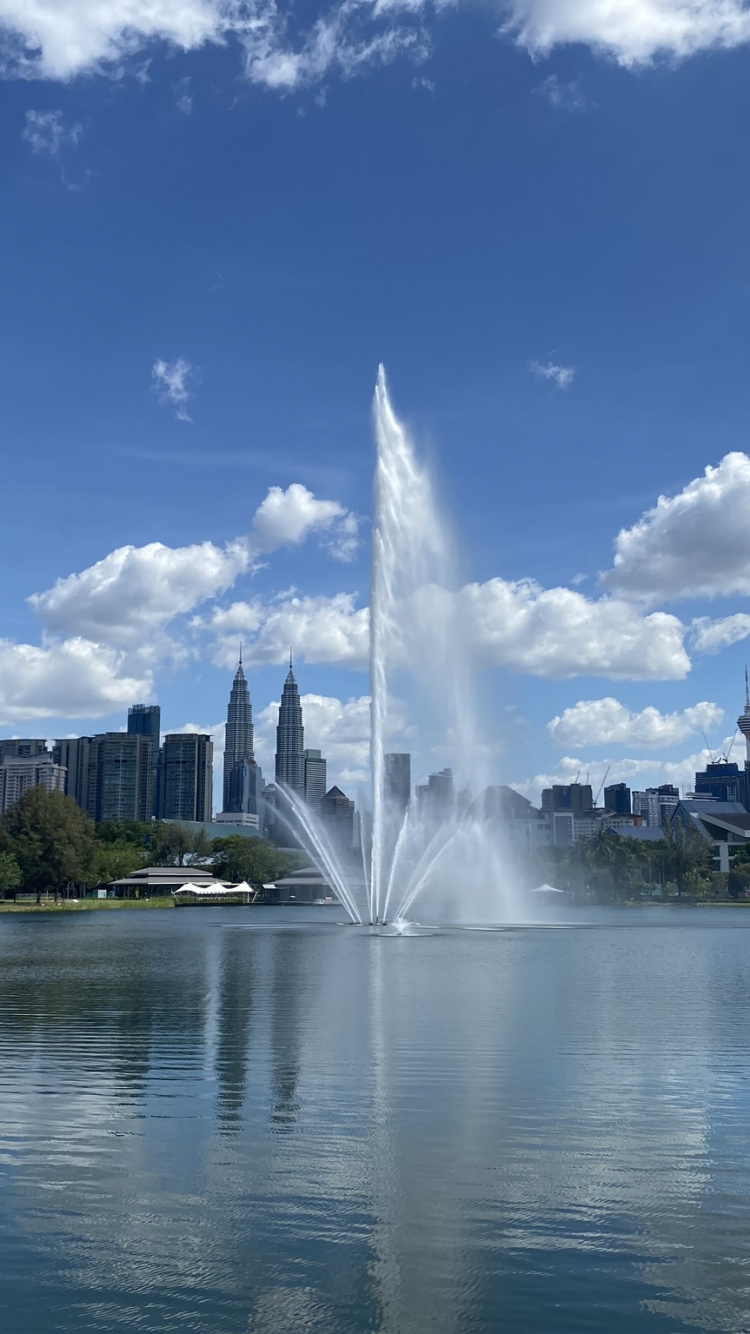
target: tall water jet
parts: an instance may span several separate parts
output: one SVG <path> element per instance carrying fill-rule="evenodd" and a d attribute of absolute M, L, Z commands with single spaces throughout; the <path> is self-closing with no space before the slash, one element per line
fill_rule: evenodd
<path fill-rule="evenodd" d="M 462 615 L 463 600 L 449 525 L 440 512 L 429 471 L 417 457 L 411 439 L 393 411 L 381 365 L 374 398 L 374 424 L 377 449 L 371 567 L 370 626 L 372 841 L 370 856 L 364 859 L 362 886 L 294 794 L 284 793 L 306 847 L 330 880 L 352 920 L 378 924 L 403 919 L 417 904 L 421 920 L 501 921 L 520 916 L 507 857 L 476 793 L 483 785 L 483 753 L 473 718 L 477 686 Z M 403 809 L 388 793 L 385 757 L 394 740 L 415 737 L 421 757 L 433 755 L 451 762 L 431 787 L 422 790 Z"/>

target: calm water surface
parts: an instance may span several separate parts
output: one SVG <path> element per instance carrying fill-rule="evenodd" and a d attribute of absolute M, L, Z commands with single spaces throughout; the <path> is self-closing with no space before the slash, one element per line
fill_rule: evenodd
<path fill-rule="evenodd" d="M 143 1331 L 213 1334 L 583 1334 L 672 1334 L 676 1331 L 750 1331 L 750 911 L 648 910 L 599 917 L 570 929 L 427 933 L 398 939 L 337 926 L 337 911 L 293 907 L 0 918 L 0 1310 L 6 1334 Z"/>

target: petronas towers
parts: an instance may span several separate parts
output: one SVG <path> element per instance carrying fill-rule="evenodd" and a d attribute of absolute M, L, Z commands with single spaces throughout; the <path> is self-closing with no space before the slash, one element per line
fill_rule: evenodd
<path fill-rule="evenodd" d="M 254 763 L 254 734 L 251 702 L 247 683 L 242 666 L 242 652 L 230 694 L 225 735 L 224 773 L 223 780 L 223 811 L 232 811 L 233 785 L 233 776 L 239 767 L 247 762 Z"/>
<path fill-rule="evenodd" d="M 275 782 L 300 794 L 304 793 L 305 781 L 304 730 L 299 692 L 290 656 L 290 664 L 281 699 L 277 732 Z"/>

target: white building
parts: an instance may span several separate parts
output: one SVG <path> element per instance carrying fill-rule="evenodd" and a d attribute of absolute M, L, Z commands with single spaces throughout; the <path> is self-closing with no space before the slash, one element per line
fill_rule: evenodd
<path fill-rule="evenodd" d="M 4 812 L 18 801 L 28 789 L 39 786 L 43 787 L 50 792 L 57 791 L 64 794 L 67 772 L 64 767 L 53 763 L 49 753 L 24 758 L 6 759 L 0 766 L 0 811 Z"/>

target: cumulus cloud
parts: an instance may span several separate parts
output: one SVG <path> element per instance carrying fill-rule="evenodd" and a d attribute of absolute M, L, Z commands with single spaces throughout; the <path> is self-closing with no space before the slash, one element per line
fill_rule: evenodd
<path fill-rule="evenodd" d="M 318 499 L 303 485 L 294 482 L 285 490 L 277 486 L 271 487 L 266 497 L 255 513 L 251 533 L 251 544 L 260 553 L 270 553 L 282 547 L 299 545 L 313 533 L 320 532 L 325 535 L 325 543 L 335 558 L 345 561 L 352 559 L 358 545 L 358 518 L 335 501 Z"/>
<path fill-rule="evenodd" d="M 59 633 L 74 633 L 107 643 L 134 647 L 160 630 L 176 616 L 189 612 L 200 603 L 229 587 L 250 562 L 246 546 L 239 542 L 220 548 L 209 542 L 174 549 L 156 542 L 139 548 L 131 546 L 119 548 L 83 572 L 59 579 L 50 590 L 30 596 L 29 601 L 48 631 Z"/>
<path fill-rule="evenodd" d="M 501 6 L 507 16 L 502 30 L 534 55 L 548 54 L 557 44 L 582 43 L 628 67 L 644 64 L 659 56 L 686 58 L 700 51 L 715 48 L 727 49 L 750 42 L 750 13 L 744 0 L 506 0 Z"/>
<path fill-rule="evenodd" d="M 214 654 L 217 665 L 230 667 L 236 659 L 237 637 L 240 632 L 246 639 L 245 657 L 250 664 L 281 664 L 287 659 L 290 645 L 308 662 L 338 664 L 364 670 L 367 666 L 369 650 L 369 611 L 365 608 L 355 608 L 356 595 L 341 593 L 331 597 L 290 595 L 269 603 L 256 599 L 250 602 L 235 603 L 225 611 L 217 609 L 212 618 L 212 628 L 219 633 Z"/>
<path fill-rule="evenodd" d="M 82 133 L 82 126 L 78 123 L 66 124 L 61 110 L 45 112 L 28 109 L 25 114 L 25 122 L 21 137 L 31 148 L 32 152 L 58 157 L 65 147 L 75 148 Z"/>
<path fill-rule="evenodd" d="M 106 0 L 0 0 L 0 32 L 5 39 L 0 48 L 7 73 L 66 80 L 83 73 L 119 70 L 155 41 L 186 51 L 234 40 L 243 54 L 247 78 L 263 86 L 284 91 L 318 82 L 334 72 L 345 78 L 405 56 L 418 63 L 428 55 L 437 16 L 452 0 L 336 0 L 308 21 L 301 20 L 290 3 L 278 0 Z M 500 18 L 502 33 L 535 55 L 545 54 L 559 44 L 582 43 L 628 67 L 643 64 L 660 55 L 683 59 L 703 49 L 735 47 L 750 41 L 750 14 L 742 0 L 496 0 L 493 13 Z"/>
<path fill-rule="evenodd" d="M 559 390 L 564 390 L 570 387 L 575 377 L 576 372 L 573 367 L 566 367 L 552 362 L 542 363 L 533 359 L 529 364 L 529 371 L 537 378 L 552 382 Z"/>
<path fill-rule="evenodd" d="M 152 385 L 159 403 L 174 407 L 176 417 L 180 420 L 188 422 L 192 420 L 187 411 L 187 405 L 194 393 L 188 386 L 194 374 L 194 369 L 188 361 L 183 358 L 179 358 L 171 363 L 158 359 L 152 367 Z"/>
<path fill-rule="evenodd" d="M 614 568 L 602 577 L 603 585 L 616 593 L 651 599 L 722 596 L 734 593 L 750 594 L 750 459 L 745 453 L 735 452 L 726 455 L 718 466 L 707 466 L 704 475 L 693 480 L 675 497 L 660 496 L 656 506 L 644 514 L 633 527 L 620 531 L 615 543 Z"/>
<path fill-rule="evenodd" d="M 75 638 L 41 647 L 0 640 L 0 724 L 5 725 L 47 718 L 86 718 L 101 717 L 121 709 L 137 700 L 150 697 L 153 683 L 149 672 L 136 676 L 123 674 L 122 654 L 81 638 Z"/>
<path fill-rule="evenodd" d="M 301 697 L 305 730 L 305 742 L 307 746 L 321 750 L 328 761 L 328 786 L 338 783 L 348 786 L 369 780 L 370 697 L 366 696 L 345 700 L 314 694 L 306 694 Z M 279 702 L 274 700 L 256 716 L 256 754 L 264 772 L 273 773 L 273 760 L 275 749 Z"/>
<path fill-rule="evenodd" d="M 689 673 L 690 661 L 684 646 L 684 626 L 676 617 L 659 611 L 645 616 L 633 605 L 613 598 L 589 599 L 580 592 L 564 588 L 544 589 L 532 580 L 510 582 L 496 577 L 482 584 L 470 584 L 461 591 L 463 623 L 466 631 L 486 662 L 546 677 L 589 675 L 638 680 L 681 679 Z"/>
<path fill-rule="evenodd" d="M 750 635 L 750 615 L 742 612 L 715 621 L 705 617 L 697 618 L 692 622 L 693 645 L 697 651 L 713 654 L 744 640 Z"/>
<path fill-rule="evenodd" d="M 334 556 L 344 560 L 352 553 L 358 520 L 337 502 L 318 499 L 303 486 L 293 483 L 286 491 L 273 486 L 255 513 L 249 534 L 220 547 L 209 541 L 176 548 L 155 541 L 142 547 L 126 546 L 114 551 L 89 568 L 60 579 L 48 590 L 32 595 L 28 600 L 48 631 L 58 634 L 75 635 L 153 655 L 175 649 L 161 637 L 166 626 L 229 589 L 240 575 L 254 569 L 262 556 L 285 546 L 297 546 L 312 535 L 319 535 Z M 225 629 L 219 612 L 216 628 Z"/>
<path fill-rule="evenodd" d="M 580 701 L 552 720 L 548 725 L 549 734 L 559 746 L 573 748 L 619 744 L 628 746 L 669 747 L 680 744 L 696 733 L 700 733 L 720 724 L 724 717 L 724 712 L 717 704 L 703 701 L 680 712 L 664 714 L 654 707 L 648 707 L 639 712 L 632 712 L 615 698 L 608 697 L 603 699 Z"/>
<path fill-rule="evenodd" d="M 412 596 L 399 617 L 401 649 L 405 657 L 414 658 L 422 649 L 422 627 L 427 624 L 453 625 L 466 647 L 485 666 L 501 666 L 543 677 L 561 678 L 586 675 L 638 680 L 681 679 L 689 673 L 690 661 L 684 646 L 685 627 L 676 617 L 663 613 L 642 614 L 634 604 L 607 598 L 593 600 L 566 588 L 544 589 L 532 581 L 511 582 L 499 578 L 466 586 L 456 595 L 431 586 Z M 235 659 L 238 632 L 247 637 L 248 662 L 283 663 L 290 643 L 304 659 L 365 669 L 369 651 L 369 611 L 356 605 L 356 595 L 342 593 L 331 597 L 300 596 L 293 592 L 266 603 L 257 598 L 214 613 L 210 624 L 217 633 L 216 662 L 229 667 Z"/>

